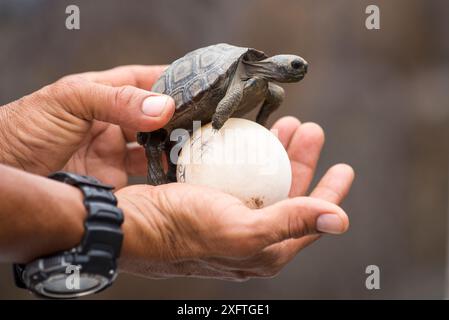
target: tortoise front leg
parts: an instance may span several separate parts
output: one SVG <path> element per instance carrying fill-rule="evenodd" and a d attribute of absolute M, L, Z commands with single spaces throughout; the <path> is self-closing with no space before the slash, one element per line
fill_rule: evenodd
<path fill-rule="evenodd" d="M 224 124 L 231 116 L 237 108 L 242 100 L 245 83 L 242 79 L 245 74 L 243 64 L 240 62 L 237 67 L 230 84 L 224 97 L 220 101 L 217 106 L 214 114 L 212 117 L 212 126 L 214 130 L 219 130 Z"/>
<path fill-rule="evenodd" d="M 242 100 L 243 94 L 243 90 L 244 86 L 243 82 L 238 82 L 231 85 L 228 90 L 226 94 L 222 99 L 217 106 L 214 114 L 212 117 L 212 125 L 213 129 L 217 130 L 221 129 L 224 124 L 231 116 L 237 108 Z"/>
<path fill-rule="evenodd" d="M 282 103 L 284 99 L 285 94 L 283 88 L 273 83 L 269 83 L 267 94 L 266 98 L 256 118 L 256 122 L 264 126 L 265 126 L 267 120 L 271 113 L 275 111 Z"/>

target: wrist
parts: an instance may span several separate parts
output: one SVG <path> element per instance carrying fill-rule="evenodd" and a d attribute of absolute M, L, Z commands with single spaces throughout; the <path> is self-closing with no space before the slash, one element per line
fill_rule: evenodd
<path fill-rule="evenodd" d="M 112 193 L 113 186 L 105 184 L 95 178 L 62 171 L 51 173 L 47 178 L 78 188 L 82 194 L 82 202 L 87 212 L 87 216 L 84 220 L 84 233 L 80 242 L 77 238 L 76 245 L 70 245 L 70 248 L 62 248 L 49 255 L 39 257 L 24 265 L 14 264 L 14 273 L 17 286 L 28 289 L 39 296 L 55 298 L 73 298 L 102 291 L 113 283 L 117 276 L 117 260 L 122 246 L 123 234 L 121 227 L 123 220 L 123 211 L 117 207 L 117 199 Z M 78 270 L 79 287 L 75 287 L 67 284 L 71 276 L 67 276 L 68 268 L 74 268 Z M 73 207 L 80 203 L 79 197 L 74 195 L 67 200 L 74 200 Z M 71 224 L 72 229 L 75 224 Z"/>
<path fill-rule="evenodd" d="M 121 189 L 115 193 L 118 203 L 118 207 L 123 210 L 124 218 L 124 222 L 121 227 L 124 235 L 121 254 L 117 264 L 121 272 L 138 273 L 143 266 L 147 266 L 165 260 L 160 256 L 162 242 L 160 232 L 163 225 L 159 219 L 163 219 L 163 215 L 149 199 L 156 198 L 154 192 L 156 188 L 146 185 L 137 185 Z M 142 197 L 143 193 L 147 196 Z M 149 271 L 145 272 L 148 276 Z"/>
<path fill-rule="evenodd" d="M 43 220 L 41 225 L 37 225 L 34 229 L 41 241 L 38 242 L 39 246 L 30 252 L 26 260 L 29 261 L 35 258 L 61 251 L 70 249 L 80 244 L 84 233 L 84 223 L 87 213 L 83 203 L 83 196 L 81 192 L 78 188 L 59 182 L 48 179 L 45 179 L 48 185 L 42 187 L 47 189 L 44 198 L 47 198 L 48 204 L 39 210 L 43 215 L 43 210 L 48 211 L 49 219 Z"/>
<path fill-rule="evenodd" d="M 54 233 L 54 239 L 60 239 L 61 243 L 56 247 L 52 248 L 50 254 L 56 252 L 73 248 L 79 245 L 85 232 L 84 223 L 88 214 L 83 202 L 84 197 L 81 191 L 76 187 L 60 182 L 47 179 L 52 184 L 54 189 L 52 193 L 56 192 L 61 193 L 55 201 L 53 209 L 53 212 L 59 212 L 60 217 L 59 222 L 52 225 L 52 230 L 49 231 Z"/>
<path fill-rule="evenodd" d="M 124 221 L 122 225 L 123 239 L 122 247 L 120 256 L 118 260 L 118 270 L 126 272 L 126 271 L 130 270 L 130 266 L 135 262 L 138 255 L 136 252 L 136 246 L 138 246 L 135 235 L 137 221 L 132 208 L 132 204 L 125 198 L 127 197 L 122 197 L 116 193 L 115 194 L 118 202 L 116 206 L 123 211 Z"/>
<path fill-rule="evenodd" d="M 83 197 L 80 191 L 75 187 L 15 169 L 0 165 L 0 170 L 2 174 L 2 179 L 0 183 L 0 194 L 10 201 L 0 204 L 1 219 L 0 228 L 1 232 L 0 239 L 0 259 L 7 262 L 27 262 L 35 258 L 71 248 L 79 244 L 84 233 L 84 221 L 86 217 L 86 210 L 83 204 Z"/>

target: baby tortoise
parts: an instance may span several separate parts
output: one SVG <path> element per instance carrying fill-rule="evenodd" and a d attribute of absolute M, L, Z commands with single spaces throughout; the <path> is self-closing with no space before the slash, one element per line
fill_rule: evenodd
<path fill-rule="evenodd" d="M 145 147 L 148 164 L 148 184 L 157 185 L 176 181 L 176 165 L 168 160 L 168 173 L 164 171 L 162 163 L 162 152 L 166 154 L 169 160 L 170 149 L 178 142 L 170 141 L 170 134 L 172 130 L 179 128 L 185 129 L 191 132 L 193 121 L 201 121 L 202 125 L 211 122 L 214 129 L 219 130 L 230 117 L 240 117 L 255 108 L 262 106 L 255 121 L 264 126 L 270 114 L 280 106 L 284 98 L 284 90 L 272 81 L 281 83 L 296 82 L 302 80 L 307 72 L 308 64 L 303 58 L 295 55 L 276 55 L 268 58 L 263 52 L 250 48 L 239 47 L 222 43 L 195 50 L 172 63 L 153 86 L 152 91 L 168 95 L 174 98 L 176 106 L 174 116 L 166 126 L 153 132 L 139 132 L 137 136 L 138 143 Z"/>

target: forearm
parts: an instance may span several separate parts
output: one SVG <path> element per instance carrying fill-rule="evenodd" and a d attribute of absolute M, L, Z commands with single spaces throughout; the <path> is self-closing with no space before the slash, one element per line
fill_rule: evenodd
<path fill-rule="evenodd" d="M 86 215 L 81 192 L 76 188 L 69 185 L 31 174 L 0 164 L 0 262 L 26 262 L 37 257 L 73 247 L 80 243 L 84 230 L 83 223 Z"/>

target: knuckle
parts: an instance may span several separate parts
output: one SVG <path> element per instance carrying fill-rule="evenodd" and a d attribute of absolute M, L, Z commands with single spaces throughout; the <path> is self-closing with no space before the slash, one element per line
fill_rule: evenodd
<path fill-rule="evenodd" d="M 129 85 L 125 85 L 118 88 L 115 92 L 114 101 L 116 106 L 124 106 L 128 105 L 132 101 L 134 97 L 135 89 L 133 86 Z"/>
<path fill-rule="evenodd" d="M 63 77 L 59 79 L 56 83 L 59 83 L 69 85 L 77 85 L 80 83 L 86 82 L 87 80 L 82 76 L 78 74 L 76 75 L 68 75 Z"/>
<path fill-rule="evenodd" d="M 54 83 L 44 87 L 44 91 L 51 96 L 57 98 L 63 98 L 69 96 L 76 96 L 78 92 L 78 88 L 84 83 L 83 77 L 71 75 L 73 76 L 66 76 L 60 79 Z"/>
<path fill-rule="evenodd" d="M 299 238 L 306 235 L 316 233 L 314 223 L 313 223 L 307 219 L 303 219 L 302 217 L 295 215 L 289 215 L 288 217 L 287 226 L 287 230 L 286 239 L 295 238 Z"/>
<path fill-rule="evenodd" d="M 81 104 L 82 100 L 81 87 L 85 84 L 86 80 L 82 77 L 77 75 L 69 75 L 71 76 L 66 76 L 53 83 L 42 88 L 39 93 L 42 97 L 54 100 L 54 101 L 65 108 L 72 108 Z"/>
<path fill-rule="evenodd" d="M 64 90 L 69 89 L 76 89 L 80 87 L 81 85 L 85 84 L 87 80 L 81 76 L 79 75 L 70 75 L 62 78 L 57 81 L 51 86 L 55 89 L 60 89 Z"/>

